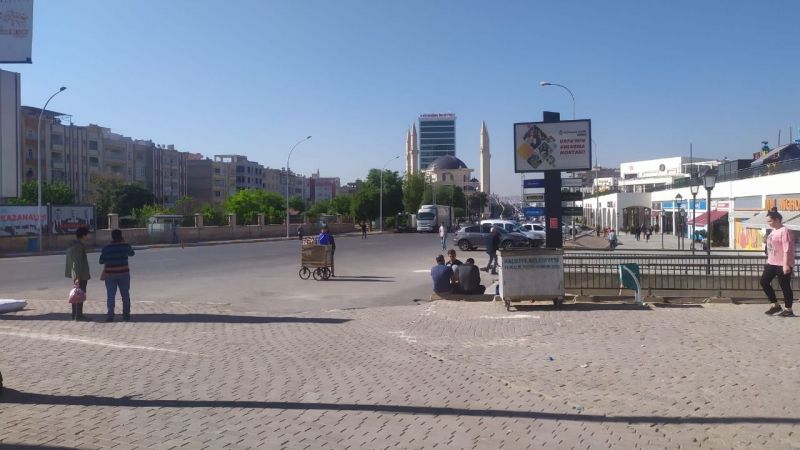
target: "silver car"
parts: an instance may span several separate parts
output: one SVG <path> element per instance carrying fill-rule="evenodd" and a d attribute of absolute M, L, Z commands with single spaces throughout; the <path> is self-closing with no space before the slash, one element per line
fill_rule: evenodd
<path fill-rule="evenodd" d="M 491 227 L 490 223 L 482 225 L 468 225 L 461 228 L 454 234 L 453 241 L 462 251 L 474 250 L 480 248 L 486 249 L 486 240 L 490 233 Z M 524 235 L 518 232 L 509 232 L 501 227 L 497 227 L 500 237 L 500 244 L 499 248 L 504 249 L 512 247 L 527 247 L 531 245 L 531 241 Z"/>

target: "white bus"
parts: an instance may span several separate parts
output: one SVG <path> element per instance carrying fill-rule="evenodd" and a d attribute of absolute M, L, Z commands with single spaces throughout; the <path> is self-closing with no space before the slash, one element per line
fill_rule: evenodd
<path fill-rule="evenodd" d="M 422 205 L 417 214 L 417 231 L 437 232 L 440 225 L 444 225 L 448 230 L 452 224 L 450 207 L 441 205 Z"/>

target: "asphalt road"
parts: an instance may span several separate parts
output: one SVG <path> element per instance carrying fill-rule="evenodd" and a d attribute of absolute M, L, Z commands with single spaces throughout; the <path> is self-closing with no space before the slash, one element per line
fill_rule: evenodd
<path fill-rule="evenodd" d="M 412 304 L 415 299 L 428 299 L 430 294 L 429 270 L 436 254 L 441 253 L 440 242 L 437 234 L 374 234 L 364 241 L 358 236 L 337 236 L 336 277 L 328 281 L 301 280 L 298 276 L 300 264 L 300 245 L 297 240 L 231 244 L 181 248 L 138 249 L 135 256 L 130 259 L 132 275 L 132 301 L 199 303 L 204 304 L 228 304 L 231 310 L 243 312 L 289 313 L 324 310 Z M 0 297 L 65 301 L 72 283 L 64 276 L 64 257 L 60 255 L 0 259 Z M 105 288 L 99 277 L 102 268 L 98 263 L 99 253 L 89 253 L 92 277 L 87 290 L 89 301 L 104 302 Z M 481 251 L 468 252 L 480 264 L 486 264 L 487 255 Z"/>

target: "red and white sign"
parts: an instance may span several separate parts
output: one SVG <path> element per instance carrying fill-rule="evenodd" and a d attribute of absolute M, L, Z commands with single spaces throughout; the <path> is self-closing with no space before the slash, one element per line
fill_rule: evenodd
<path fill-rule="evenodd" d="M 559 227 L 558 222 L 558 218 L 550 218 L 549 221 L 549 228 L 554 229 L 558 229 Z"/>

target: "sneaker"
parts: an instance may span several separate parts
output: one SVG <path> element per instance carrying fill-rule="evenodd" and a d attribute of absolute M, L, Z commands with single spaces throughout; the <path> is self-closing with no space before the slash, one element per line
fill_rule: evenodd
<path fill-rule="evenodd" d="M 784 310 L 779 314 L 777 314 L 777 316 L 782 317 L 796 317 L 792 310 Z"/>
<path fill-rule="evenodd" d="M 771 307 L 770 309 L 765 312 L 765 314 L 770 315 L 783 311 L 783 309 L 778 305 Z"/>

